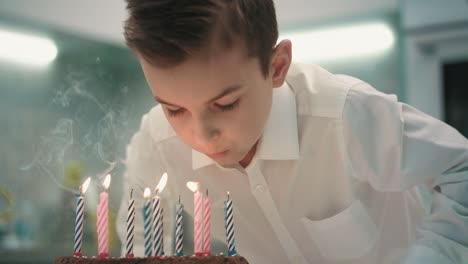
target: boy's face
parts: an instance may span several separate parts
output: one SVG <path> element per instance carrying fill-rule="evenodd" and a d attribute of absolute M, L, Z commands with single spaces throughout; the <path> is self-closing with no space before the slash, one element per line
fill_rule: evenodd
<path fill-rule="evenodd" d="M 177 66 L 168 68 L 155 67 L 144 60 L 140 59 L 143 71 L 154 96 L 161 104 L 167 119 L 179 137 L 194 149 L 207 155 L 221 165 L 229 165 L 240 163 L 245 166 L 250 162 L 270 112 L 272 101 L 272 89 L 281 85 L 274 78 L 275 69 L 271 69 L 266 79 L 262 72 L 257 58 L 249 58 L 246 54 L 245 50 L 239 47 L 214 53 L 206 57 L 198 57 L 189 59 Z M 274 68 L 274 60 L 270 68 Z"/>

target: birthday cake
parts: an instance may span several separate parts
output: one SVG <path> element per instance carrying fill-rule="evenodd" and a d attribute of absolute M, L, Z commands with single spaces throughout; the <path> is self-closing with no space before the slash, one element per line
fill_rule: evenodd
<path fill-rule="evenodd" d="M 155 257 L 141 258 L 102 258 L 70 257 L 59 257 L 55 260 L 54 264 L 179 264 L 218 264 L 222 263 L 227 264 L 248 264 L 248 261 L 244 257 L 238 256 L 231 256 L 219 255 L 217 256 L 207 256 L 203 257 L 189 256 L 176 257 L 176 256 L 156 258 Z"/>
<path fill-rule="evenodd" d="M 175 256 L 165 256 L 163 246 L 163 211 L 158 193 L 164 188 L 167 180 L 167 173 L 164 173 L 156 189 L 155 197 L 150 202 L 150 188 L 145 188 L 144 195 L 143 216 L 145 256 L 154 256 L 152 257 L 133 257 L 135 221 L 135 202 L 132 198 L 133 190 L 131 191 L 127 218 L 126 252 L 125 257 L 109 257 L 108 240 L 108 198 L 107 189 L 110 183 L 110 174 L 104 179 L 103 187 L 105 191 L 101 192 L 98 207 L 97 228 L 99 257 L 83 257 L 82 252 L 84 201 L 83 195 L 89 183 L 89 178 L 80 188 L 80 195 L 77 199 L 77 208 L 76 212 L 74 250 L 73 256 L 60 256 L 55 259 L 55 264 L 134 264 L 170 264 L 175 263 L 186 264 L 216 264 L 220 263 L 231 264 L 249 264 L 246 259 L 238 255 L 235 249 L 233 207 L 228 191 L 224 209 L 227 249 L 227 255 L 211 255 L 211 241 L 210 237 L 211 231 L 211 205 L 207 191 L 202 208 L 202 195 L 199 191 L 199 184 L 195 182 L 188 182 L 186 186 L 194 192 L 194 238 L 194 256 L 184 256 L 183 249 L 184 232 L 183 223 L 183 215 L 184 209 L 180 199 L 176 205 Z"/>

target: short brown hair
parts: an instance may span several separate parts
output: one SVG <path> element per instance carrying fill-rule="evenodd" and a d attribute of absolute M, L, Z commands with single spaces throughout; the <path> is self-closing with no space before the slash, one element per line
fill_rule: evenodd
<path fill-rule="evenodd" d="M 129 12 L 129 18 L 125 23 L 124 34 L 127 46 L 156 66 L 169 67 L 182 63 L 190 56 L 208 51 L 207 47 L 214 41 L 222 48 L 231 48 L 240 39 L 247 49 L 249 55 L 259 59 L 261 69 L 264 75 L 268 75 L 271 54 L 278 37 L 278 28 L 273 0 L 127 0 L 127 8 Z"/>

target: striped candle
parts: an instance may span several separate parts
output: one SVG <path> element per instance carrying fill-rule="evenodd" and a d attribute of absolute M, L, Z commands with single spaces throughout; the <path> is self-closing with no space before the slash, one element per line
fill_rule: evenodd
<path fill-rule="evenodd" d="M 144 192 L 145 204 L 144 202 L 143 210 L 144 232 L 144 239 L 145 257 L 149 257 L 152 256 L 152 213 L 151 200 L 149 199 L 151 195 L 151 190 L 147 187 Z"/>
<path fill-rule="evenodd" d="M 161 216 L 160 218 L 161 212 L 160 200 L 159 196 L 155 195 L 152 202 L 153 208 L 152 207 L 153 213 L 153 220 L 152 218 L 153 224 L 153 256 L 161 256 L 162 254 L 161 248 L 162 242 L 162 231 L 161 226 L 162 228 L 161 221 Z"/>
<path fill-rule="evenodd" d="M 163 217 L 164 213 L 163 212 L 163 207 L 161 202 L 160 207 L 160 213 L 159 228 L 161 232 L 161 236 L 160 237 L 161 241 L 160 246 L 160 252 L 161 256 L 163 256 L 165 255 L 164 248 L 164 234 L 163 221 Z"/>
<path fill-rule="evenodd" d="M 82 255 L 82 243 L 83 231 L 84 211 L 84 198 L 81 194 L 77 199 L 76 215 L 75 228 L 74 249 L 74 256 L 77 257 L 81 257 Z"/>
<path fill-rule="evenodd" d="M 206 196 L 204 200 L 203 224 L 204 228 L 203 237 L 203 250 L 205 255 L 211 255 L 211 204 L 210 200 L 208 196 L 208 189 L 206 192 Z"/>
<path fill-rule="evenodd" d="M 175 255 L 178 256 L 183 256 L 183 242 L 184 238 L 183 225 L 183 210 L 184 210 L 183 206 L 180 201 L 180 195 L 178 204 L 176 204 L 176 221 L 175 242 Z"/>
<path fill-rule="evenodd" d="M 197 189 L 194 193 L 194 253 L 197 255 L 203 254 L 202 241 L 202 196 L 197 187 Z"/>
<path fill-rule="evenodd" d="M 134 235 L 135 215 L 135 202 L 132 198 L 133 190 L 132 188 L 130 195 L 130 198 L 128 210 L 127 221 L 127 229 L 126 250 L 126 258 L 130 258 L 134 257 L 133 251 L 133 247 L 134 241 L 133 243 Z"/>
<path fill-rule="evenodd" d="M 231 198 L 230 200 L 229 192 L 227 192 L 227 199 L 225 202 L 225 218 L 226 238 L 228 246 L 228 256 L 233 256 L 237 255 L 236 249 L 235 246 L 234 226 L 233 209 L 233 204 Z"/>
<path fill-rule="evenodd" d="M 165 188 L 167 181 L 168 177 L 167 173 L 163 173 L 159 182 L 155 189 L 155 196 L 153 199 L 153 252 L 153 256 L 164 256 L 163 239 L 163 209 L 162 204 L 158 195 Z"/>
<path fill-rule="evenodd" d="M 107 190 L 110 184 L 111 179 L 111 175 L 109 173 L 105 179 L 103 183 L 103 190 L 100 194 L 100 202 L 98 206 L 98 211 L 97 213 L 98 217 L 97 221 L 98 241 L 98 256 L 101 258 L 106 258 L 109 256 L 108 251 L 108 195 Z"/>
<path fill-rule="evenodd" d="M 76 215 L 75 226 L 74 249 L 74 256 L 77 257 L 81 257 L 82 255 L 82 241 L 83 237 L 84 215 L 84 204 L 85 200 L 83 196 L 86 191 L 88 187 L 90 182 L 90 178 L 88 176 L 88 179 L 81 185 L 79 189 L 80 191 L 80 195 L 77 199 Z"/>

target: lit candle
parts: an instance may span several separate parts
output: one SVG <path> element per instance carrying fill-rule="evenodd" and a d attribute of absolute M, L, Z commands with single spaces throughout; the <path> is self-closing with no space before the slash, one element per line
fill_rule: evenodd
<path fill-rule="evenodd" d="M 178 256 L 183 256 L 183 242 L 184 238 L 183 223 L 183 209 L 184 211 L 183 204 L 182 206 L 180 199 L 180 195 L 179 198 L 178 204 L 176 204 L 176 221 L 175 242 L 175 255 Z"/>
<path fill-rule="evenodd" d="M 80 189 L 80 195 L 77 199 L 76 216 L 75 227 L 74 248 L 74 256 L 77 257 L 82 257 L 82 240 L 83 236 L 84 214 L 84 204 L 85 200 L 83 196 L 87 189 L 89 185 L 91 179 L 89 178 L 80 186 L 79 191 Z"/>
<path fill-rule="evenodd" d="M 111 180 L 111 176 L 112 175 L 108 174 L 105 179 L 102 185 L 104 190 L 100 194 L 100 202 L 98 206 L 98 217 L 97 221 L 98 241 L 98 256 L 101 258 L 106 258 L 109 256 L 108 251 L 108 195 L 107 191 L 109 187 Z"/>
<path fill-rule="evenodd" d="M 233 256 L 237 255 L 237 254 L 235 246 L 234 226 L 233 209 L 233 204 L 231 199 L 230 198 L 229 192 L 227 192 L 227 199 L 225 202 L 225 218 L 226 238 L 228 246 L 228 256 Z"/>
<path fill-rule="evenodd" d="M 204 200 L 204 208 L 203 219 L 204 229 L 203 238 L 204 238 L 203 242 L 203 246 L 204 254 L 208 256 L 211 255 L 211 238 L 210 240 L 211 234 L 210 235 L 211 227 L 211 203 L 208 194 L 208 189 L 206 192 L 206 196 Z"/>
<path fill-rule="evenodd" d="M 127 229 L 126 258 L 130 258 L 134 257 L 133 250 L 134 227 L 135 221 L 135 202 L 132 198 L 133 190 L 132 188 L 130 195 L 130 198 L 128 210 L 127 223 Z"/>
<path fill-rule="evenodd" d="M 194 191 L 194 216 L 193 214 L 194 222 L 194 253 L 199 256 L 203 255 L 202 240 L 202 195 L 199 191 L 199 183 L 197 182 L 189 182 L 188 181 L 187 186 L 193 193 Z"/>
<path fill-rule="evenodd" d="M 160 219 L 159 221 L 161 236 L 160 235 L 161 241 L 160 252 L 161 256 L 163 256 L 165 255 L 164 248 L 164 237 L 163 220 L 164 213 L 163 212 L 163 207 L 161 203 L 160 206 Z"/>
<path fill-rule="evenodd" d="M 164 254 L 163 243 L 163 211 L 161 202 L 158 194 L 163 190 L 167 182 L 167 173 L 164 173 L 160 181 L 155 189 L 155 195 L 153 199 L 153 256 L 161 256 Z"/>
<path fill-rule="evenodd" d="M 144 231 L 144 239 L 145 257 L 150 257 L 152 254 L 152 235 L 151 237 L 152 231 L 152 217 L 151 219 L 152 212 L 151 201 L 150 199 L 151 195 L 151 191 L 149 188 L 145 188 L 144 195 L 145 202 L 143 208 Z"/>

